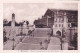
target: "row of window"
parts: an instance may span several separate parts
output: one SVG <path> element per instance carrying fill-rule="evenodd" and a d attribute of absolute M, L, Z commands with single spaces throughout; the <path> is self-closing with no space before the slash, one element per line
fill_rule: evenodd
<path fill-rule="evenodd" d="M 70 22 L 77 22 L 78 21 L 76 17 L 74 16 L 75 17 L 71 16 L 73 17 L 67 17 L 69 18 L 65 21 Z M 54 21 L 57 22 L 64 22 L 64 18 L 62 17 L 58 17 L 57 19 L 56 17 Z"/>
<path fill-rule="evenodd" d="M 55 27 L 63 27 L 63 24 L 55 24 Z"/>
<path fill-rule="evenodd" d="M 71 23 L 70 25 L 70 23 L 65 27 L 78 27 L 78 24 L 76 23 Z M 63 27 L 65 25 L 61 24 L 55 24 L 55 27 Z"/>
<path fill-rule="evenodd" d="M 63 27 L 63 24 L 55 24 L 55 27 Z M 71 27 L 71 24 L 68 24 L 68 27 Z M 67 26 L 66 25 L 66 27 L 67 27 Z"/>
<path fill-rule="evenodd" d="M 64 18 L 55 18 L 55 22 L 64 22 Z"/>

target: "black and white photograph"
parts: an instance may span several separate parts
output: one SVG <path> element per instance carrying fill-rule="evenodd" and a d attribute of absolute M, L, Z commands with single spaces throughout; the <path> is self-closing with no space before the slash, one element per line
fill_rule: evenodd
<path fill-rule="evenodd" d="M 78 3 L 3 3 L 3 50 L 78 50 Z"/>

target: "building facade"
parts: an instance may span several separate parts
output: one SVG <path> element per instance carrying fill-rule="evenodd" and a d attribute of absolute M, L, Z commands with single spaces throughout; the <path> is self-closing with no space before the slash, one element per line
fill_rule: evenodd
<path fill-rule="evenodd" d="M 53 31 L 53 35 L 59 35 L 63 37 L 64 35 L 67 39 L 69 43 L 72 39 L 73 41 L 73 37 L 76 32 L 77 35 L 78 29 L 77 31 L 78 25 L 78 11 L 74 10 L 52 10 L 54 13 L 54 20 Z"/>
<path fill-rule="evenodd" d="M 28 26 L 26 22 L 18 23 L 15 21 L 15 14 L 13 12 L 12 16 L 12 20 L 7 23 L 8 24 L 3 24 L 3 31 L 7 32 L 6 33 L 6 37 L 10 39 L 13 39 L 13 35 L 15 37 L 19 35 L 21 35 L 21 31 L 22 33 L 22 35 L 27 35 L 28 33 L 28 29 L 29 31 Z"/>
<path fill-rule="evenodd" d="M 53 28 L 53 35 L 56 36 L 58 35 L 63 37 L 66 36 L 66 38 L 70 44 L 70 40 L 71 41 L 75 38 L 73 38 L 75 34 L 78 34 L 78 28 L 77 30 L 78 26 L 78 11 L 76 10 L 71 10 L 57 9 L 48 9 L 42 18 L 43 19 L 37 20 L 37 24 L 41 24 L 40 23 L 51 28 Z M 40 20 L 41 20 L 41 21 L 40 22 Z M 35 25 L 36 25 L 36 24 L 35 23 Z"/>
<path fill-rule="evenodd" d="M 49 28 L 53 27 L 54 21 L 54 16 L 52 15 L 54 15 L 52 11 L 48 10 L 47 10 L 45 14 L 44 13 L 44 17 L 43 15 L 42 18 L 34 21 L 35 26 L 39 28 L 40 25 L 41 27 L 42 28 Z"/>

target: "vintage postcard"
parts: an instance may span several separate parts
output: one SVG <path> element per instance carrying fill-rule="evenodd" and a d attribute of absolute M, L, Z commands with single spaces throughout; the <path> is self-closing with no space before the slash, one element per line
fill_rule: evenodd
<path fill-rule="evenodd" d="M 24 1 L 17 2 L 19 1 L 11 2 L 12 1 L 8 2 L 9 1 L 1 3 L 3 4 L 2 7 L 3 11 L 2 18 L 3 16 L 2 20 L 3 24 L 2 22 L 3 29 L 2 30 L 3 33 L 2 38 L 3 38 L 2 42 L 3 40 L 2 47 L 3 45 L 2 50 L 5 52 L 23 52 L 21 53 L 32 52 L 60 52 L 62 53 L 73 52 L 71 53 L 76 52 L 74 53 L 79 52 L 79 25 L 78 27 L 79 21 L 79 5 L 80 5 L 78 1 L 78 0 L 74 1 L 76 0 L 67 1 L 69 0 L 65 1 L 60 1 L 48 2 L 48 0 L 45 2 L 40 1 L 42 2 L 37 1 L 39 2 L 33 2 L 35 1 L 31 2 L 30 1 L 28 2 L 22 2 Z"/>

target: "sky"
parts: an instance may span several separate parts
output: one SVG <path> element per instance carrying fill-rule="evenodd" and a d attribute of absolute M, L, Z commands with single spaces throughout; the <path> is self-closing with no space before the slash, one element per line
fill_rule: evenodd
<path fill-rule="evenodd" d="M 73 10 L 78 10 L 78 4 L 76 3 L 4 3 L 3 6 L 3 18 L 8 20 L 9 21 L 13 20 L 12 19 L 12 13 L 16 14 L 15 15 L 15 18 L 16 22 L 20 22 L 25 20 L 29 21 L 30 24 L 33 24 L 34 20 L 40 18 L 44 15 L 48 8 L 49 9 L 60 9 Z"/>

